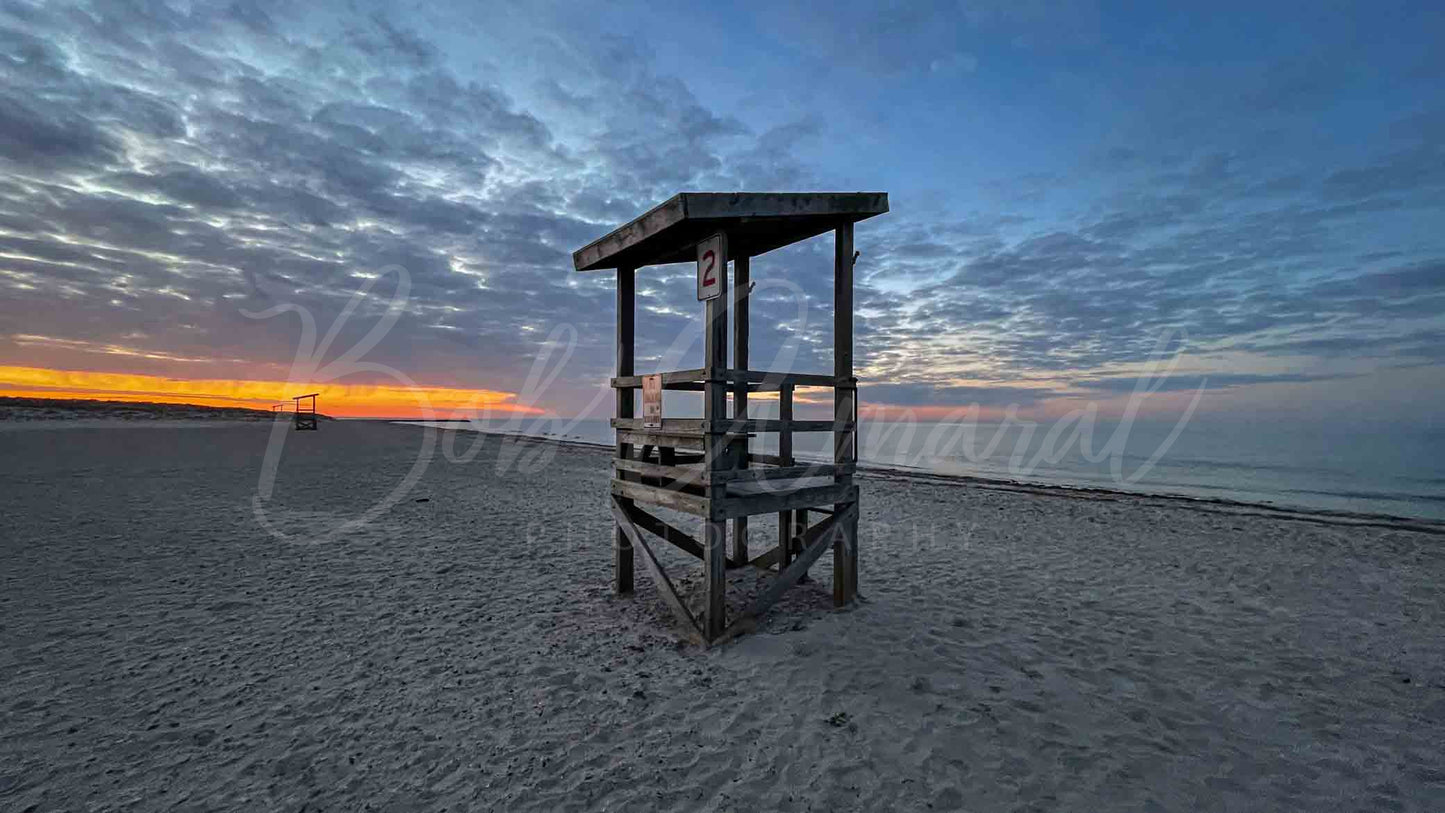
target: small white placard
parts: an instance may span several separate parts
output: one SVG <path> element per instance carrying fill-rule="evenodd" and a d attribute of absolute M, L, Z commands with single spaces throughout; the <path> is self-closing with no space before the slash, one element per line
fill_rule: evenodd
<path fill-rule="evenodd" d="M 660 429 L 662 425 L 662 377 L 659 373 L 652 375 L 644 375 L 642 379 L 642 424 L 644 428 Z"/>
<path fill-rule="evenodd" d="M 697 244 L 697 297 L 700 302 L 717 298 L 722 295 L 727 271 L 727 247 L 725 234 L 719 233 Z"/>

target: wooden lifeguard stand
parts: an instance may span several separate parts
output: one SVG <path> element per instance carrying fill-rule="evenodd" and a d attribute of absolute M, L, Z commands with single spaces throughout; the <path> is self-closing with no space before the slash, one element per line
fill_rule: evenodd
<path fill-rule="evenodd" d="M 319 430 L 316 406 L 316 398 L 319 393 L 313 393 L 291 397 L 294 403 L 294 429 L 298 431 L 305 430 Z"/>
<path fill-rule="evenodd" d="M 611 485 L 616 593 L 631 594 L 634 582 L 634 553 L 638 550 L 664 598 L 693 637 L 707 644 L 746 630 L 831 546 L 835 605 L 848 604 L 857 594 L 858 489 L 853 482 L 856 459 L 856 380 L 853 376 L 853 223 L 888 212 L 887 193 L 681 193 L 573 254 L 576 271 L 616 269 L 617 282 L 615 455 Z M 750 258 L 831 231 L 834 235 L 834 367 L 832 375 L 748 370 Z M 705 302 L 704 368 L 634 375 L 635 271 L 646 265 L 698 262 L 698 299 Z M 649 546 L 644 531 L 702 560 L 707 599 L 700 620 L 691 614 Z M 725 615 L 726 568 L 748 566 L 776 569 L 777 577 L 730 626 Z M 801 386 L 833 389 L 833 420 L 794 420 L 792 395 Z M 793 455 L 793 432 L 832 432 L 832 463 L 800 465 Z M 779 545 L 761 556 L 748 558 L 747 517 L 777 513 Z M 701 391 L 704 402 L 702 419 L 661 417 L 662 390 Z M 702 543 L 640 507 L 639 503 L 675 509 L 702 518 Z M 746 411 L 749 393 L 778 392 L 779 416 L 776 420 L 751 419 Z M 777 456 L 751 451 L 748 441 L 759 433 L 777 433 Z M 733 364 L 727 364 L 728 304 L 733 303 Z M 635 417 L 634 391 L 644 389 L 644 418 Z M 731 557 L 724 548 L 728 521 L 733 524 Z M 733 261 L 733 294 L 729 296 L 727 261 Z M 823 518 L 809 526 L 810 512 Z"/>

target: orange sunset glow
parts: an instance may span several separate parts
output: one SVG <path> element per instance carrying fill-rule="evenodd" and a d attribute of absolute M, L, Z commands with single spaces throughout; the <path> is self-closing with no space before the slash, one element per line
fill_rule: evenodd
<path fill-rule="evenodd" d="M 30 367 L 0 366 L 0 395 L 15 397 L 56 398 L 195 404 L 207 406 L 265 409 L 303 393 L 319 392 L 318 410 L 334 417 L 373 418 L 422 416 L 428 408 L 439 418 L 468 415 L 480 410 L 504 414 L 538 414 L 542 410 L 514 403 L 515 393 L 478 389 L 335 383 L 293 383 L 282 381 L 211 379 L 182 379 L 161 376 L 47 369 Z"/>

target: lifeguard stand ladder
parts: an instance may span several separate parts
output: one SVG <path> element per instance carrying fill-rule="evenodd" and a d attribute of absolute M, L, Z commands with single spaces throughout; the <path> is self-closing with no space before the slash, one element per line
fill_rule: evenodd
<path fill-rule="evenodd" d="M 745 631 L 831 547 L 834 605 L 849 604 L 857 594 L 858 488 L 853 482 L 856 460 L 856 380 L 853 376 L 853 301 L 854 223 L 889 211 L 887 193 L 681 193 L 573 254 L 576 271 L 616 269 L 617 281 L 615 452 L 610 496 L 614 522 L 614 584 L 617 594 L 633 593 L 635 551 L 639 550 L 661 594 L 692 637 L 707 645 Z M 750 258 L 830 231 L 834 234 L 834 368 L 831 375 L 748 370 Z M 634 371 L 635 271 L 647 265 L 698 262 L 698 297 L 705 302 L 704 368 L 640 376 Z M 702 560 L 706 595 L 700 618 L 694 618 L 647 543 L 648 533 Z M 729 626 L 726 616 L 726 568 L 750 565 L 775 570 L 777 576 Z M 792 413 L 795 388 L 833 388 L 833 420 L 795 420 Z M 832 464 L 800 465 L 793 455 L 793 432 L 832 432 Z M 768 512 L 778 515 L 778 546 L 752 559 L 747 544 L 747 517 Z M 660 416 L 661 390 L 701 391 L 703 418 L 665 418 Z M 639 503 L 674 509 L 702 518 L 702 542 L 639 507 Z M 748 395 L 761 392 L 778 392 L 778 419 L 749 418 Z M 750 451 L 749 440 L 757 433 L 777 433 L 777 456 Z M 733 304 L 733 366 L 728 367 L 728 302 Z M 643 419 L 634 416 L 634 395 L 647 381 Z M 732 555 L 725 550 L 727 522 L 732 521 Z M 725 263 L 734 262 L 731 297 Z M 810 526 L 809 512 L 823 517 Z"/>
<path fill-rule="evenodd" d="M 319 430 L 316 407 L 316 398 L 319 393 L 313 393 L 299 396 L 293 396 L 292 399 L 295 403 L 294 414 L 294 429 L 298 431 L 305 430 Z"/>

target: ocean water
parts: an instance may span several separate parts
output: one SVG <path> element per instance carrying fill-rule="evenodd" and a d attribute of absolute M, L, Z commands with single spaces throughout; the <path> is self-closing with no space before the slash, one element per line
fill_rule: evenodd
<path fill-rule="evenodd" d="M 859 457 L 866 465 L 1033 483 L 1241 501 L 1279 506 L 1445 520 L 1445 431 L 1382 425 L 1346 429 L 1288 422 L 1213 421 L 1196 418 L 1177 430 L 1172 423 L 1098 421 L 1086 432 L 1077 424 L 971 422 L 953 423 L 862 420 L 860 424 Z M 531 419 L 520 421 L 437 422 L 437 426 L 550 437 L 606 445 L 614 443 L 607 420 Z M 829 434 L 796 434 L 795 453 L 804 459 L 831 459 Z M 754 451 L 775 451 L 775 436 L 761 435 L 754 442 Z"/>

